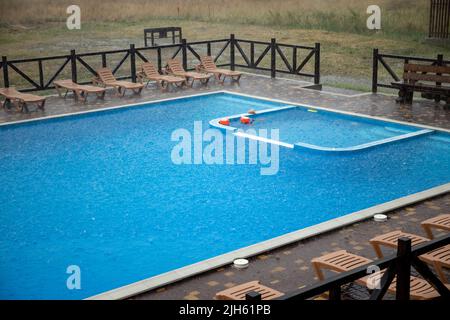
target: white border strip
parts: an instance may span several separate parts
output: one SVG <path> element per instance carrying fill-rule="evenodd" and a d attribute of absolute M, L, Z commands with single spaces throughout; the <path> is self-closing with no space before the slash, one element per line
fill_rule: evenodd
<path fill-rule="evenodd" d="M 245 258 L 253 256 L 314 236 L 370 218 L 375 214 L 384 213 L 445 193 L 450 192 L 450 182 L 443 185 L 387 202 L 327 221 L 277 237 L 224 254 L 193 264 L 146 279 L 115 289 L 88 298 L 85 300 L 114 300 L 125 299 L 150 290 L 208 271 L 212 270 L 231 263 L 235 258 Z"/>

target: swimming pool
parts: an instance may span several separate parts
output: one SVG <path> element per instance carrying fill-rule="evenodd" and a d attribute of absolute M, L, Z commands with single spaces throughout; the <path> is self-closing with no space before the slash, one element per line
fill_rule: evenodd
<path fill-rule="evenodd" d="M 171 140 L 173 132 L 180 129 L 193 131 L 195 121 L 206 131 L 210 120 L 234 114 L 246 113 L 250 109 L 262 110 L 284 107 L 286 103 L 259 99 L 226 93 L 217 93 L 199 96 L 44 120 L 0 126 L 0 167 L 2 174 L 0 196 L 0 299 L 81 299 L 294 231 L 306 228 L 370 207 L 450 182 L 450 137 L 448 133 L 434 131 L 414 138 L 396 141 L 356 152 L 332 153 L 299 152 L 295 149 L 279 147 L 279 169 L 275 175 L 261 175 L 260 164 L 252 165 L 201 164 L 181 165 L 173 163 L 171 156 L 176 142 Z M 81 271 L 81 290 L 67 290 L 67 266 L 78 265 Z M 421 127 L 410 127 L 411 131 L 420 131 Z M 281 125 L 280 138 L 285 134 Z"/>

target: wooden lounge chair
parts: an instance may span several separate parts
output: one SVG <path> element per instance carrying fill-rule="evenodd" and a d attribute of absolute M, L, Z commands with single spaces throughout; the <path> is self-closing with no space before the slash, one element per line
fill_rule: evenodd
<path fill-rule="evenodd" d="M 193 87 L 193 85 L 196 80 L 201 82 L 203 84 L 207 84 L 211 76 L 212 75 L 196 72 L 189 72 L 185 71 L 183 67 L 179 61 L 174 59 L 172 59 L 167 62 L 166 72 L 172 75 L 185 78 L 190 87 Z"/>
<path fill-rule="evenodd" d="M 209 56 L 205 56 L 201 58 L 201 63 L 197 66 L 197 70 L 200 71 L 214 74 L 215 78 L 221 83 L 225 83 L 224 82 L 227 76 L 228 77 L 233 80 L 239 82 L 240 78 L 241 78 L 242 74 L 241 72 L 225 69 L 218 68 L 215 63 L 213 57 Z"/>
<path fill-rule="evenodd" d="M 373 261 L 361 256 L 355 255 L 344 250 L 340 250 L 323 256 L 312 259 L 311 262 L 319 280 L 324 280 L 323 269 L 333 271 L 339 273 L 346 272 L 358 267 L 366 265 Z M 410 278 L 410 296 L 412 299 L 423 300 L 427 300 L 437 298 L 440 296 L 433 286 L 423 279 L 412 276 Z M 359 279 L 355 282 L 367 287 L 369 279 L 371 284 L 374 284 L 382 278 L 384 271 L 382 271 Z M 394 293 L 396 292 L 396 277 L 395 277 L 388 289 L 389 292 Z M 450 289 L 450 285 L 446 285 L 449 289 Z"/>
<path fill-rule="evenodd" d="M 220 300 L 245 300 L 246 294 L 253 291 L 261 294 L 262 300 L 269 300 L 274 299 L 280 297 L 284 295 L 283 293 L 273 289 L 260 284 L 259 281 L 253 281 L 238 285 L 231 288 L 221 291 L 216 294 L 216 298 Z"/>
<path fill-rule="evenodd" d="M 374 249 L 378 258 L 382 258 L 383 254 L 380 246 L 385 246 L 393 248 L 397 248 L 398 239 L 402 237 L 406 237 L 411 239 L 411 244 L 412 246 L 423 243 L 430 240 L 426 238 L 418 235 L 407 233 L 398 230 L 394 231 L 381 235 L 377 236 L 369 240 L 370 243 Z"/>
<path fill-rule="evenodd" d="M 7 88 L 0 88 L 0 93 L 5 99 L 3 103 L 2 102 L 2 107 L 6 109 L 11 102 L 15 106 L 17 111 L 23 112 L 24 111 L 28 112 L 28 104 L 32 103 L 36 104 L 39 109 L 44 110 L 45 103 L 46 97 L 30 94 L 19 92 L 14 88 L 11 87 Z"/>
<path fill-rule="evenodd" d="M 420 259 L 429 264 L 433 266 L 442 282 L 448 283 L 448 280 L 444 273 L 443 268 L 450 268 L 450 244 L 445 246 L 437 249 L 427 253 L 420 256 Z"/>
<path fill-rule="evenodd" d="M 161 75 L 155 67 L 151 62 L 146 62 L 141 65 L 141 71 L 137 75 L 140 82 L 147 81 L 147 85 L 152 81 L 156 81 L 161 90 L 167 90 L 170 84 L 175 85 L 181 87 L 186 84 L 186 78 L 167 75 Z"/>
<path fill-rule="evenodd" d="M 75 99 L 82 101 L 86 101 L 89 93 L 95 93 L 98 98 L 104 98 L 105 92 L 105 88 L 95 86 L 85 85 L 80 85 L 76 83 L 71 80 L 67 79 L 68 80 L 58 80 L 54 81 L 54 85 L 60 97 L 63 97 L 62 90 L 66 90 L 64 95 L 64 99 L 66 97 L 68 92 L 71 91 L 74 93 Z"/>
<path fill-rule="evenodd" d="M 136 94 L 140 94 L 144 86 L 142 83 L 136 83 L 128 81 L 121 81 L 116 79 L 112 73 L 111 69 L 107 68 L 101 68 L 97 70 L 97 78 L 93 78 L 93 83 L 96 84 L 101 85 L 105 87 L 113 87 L 116 91 L 116 95 L 120 96 L 124 96 L 127 89 L 131 90 Z"/>
<path fill-rule="evenodd" d="M 444 214 L 428 219 L 422 222 L 421 224 L 427 235 L 430 239 L 434 238 L 432 231 L 433 228 L 443 230 L 450 231 L 450 214 Z"/>

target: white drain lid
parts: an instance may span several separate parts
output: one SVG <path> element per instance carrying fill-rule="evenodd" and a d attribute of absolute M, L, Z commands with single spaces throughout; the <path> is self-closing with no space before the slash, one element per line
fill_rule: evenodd
<path fill-rule="evenodd" d="M 388 219 L 387 215 L 381 214 L 377 214 L 373 216 L 374 220 L 374 221 L 379 222 L 383 222 L 387 221 L 387 217 Z"/>
<path fill-rule="evenodd" d="M 239 268 L 244 268 L 248 267 L 249 263 L 250 262 L 246 259 L 239 258 L 241 259 L 235 259 L 233 262 L 234 267 Z"/>

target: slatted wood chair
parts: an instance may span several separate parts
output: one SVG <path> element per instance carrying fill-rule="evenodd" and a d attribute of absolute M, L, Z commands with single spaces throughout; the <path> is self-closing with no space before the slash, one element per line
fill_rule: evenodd
<path fill-rule="evenodd" d="M 203 56 L 205 57 L 201 57 L 201 63 L 195 68 L 199 71 L 203 72 L 212 73 L 215 77 L 218 82 L 223 83 L 227 77 L 237 82 L 239 82 L 240 78 L 241 78 L 242 74 L 241 72 L 225 69 L 219 68 L 215 65 L 214 58 L 210 56 Z"/>
<path fill-rule="evenodd" d="M 180 87 L 186 84 L 186 79 L 183 77 L 174 76 L 166 75 L 161 75 L 156 68 L 151 62 L 146 62 L 141 65 L 141 71 L 137 75 L 140 82 L 142 83 L 145 81 L 147 81 L 146 87 L 152 81 L 156 82 L 162 91 L 167 91 L 170 85 L 174 85 Z"/>
<path fill-rule="evenodd" d="M 377 236 L 369 240 L 369 241 L 373 248 L 378 258 L 383 258 L 383 253 L 380 246 L 386 246 L 392 248 L 397 248 L 398 239 L 403 237 L 410 238 L 412 246 L 420 244 L 430 240 L 418 235 L 407 233 L 398 230 L 394 231 L 381 235 Z"/>
<path fill-rule="evenodd" d="M 423 97 L 430 99 L 433 99 L 437 102 L 444 100 L 448 105 L 450 102 L 450 67 L 446 66 L 428 65 L 405 63 L 403 77 L 402 81 L 392 82 L 392 86 L 399 89 L 399 97 L 396 102 L 398 102 L 411 104 L 413 100 L 413 92 L 421 92 Z"/>
<path fill-rule="evenodd" d="M 57 91 L 59 96 L 65 98 L 70 90 L 74 93 L 75 99 L 85 102 L 87 99 L 89 93 L 95 93 L 98 98 L 104 98 L 106 90 L 103 88 L 96 86 L 85 85 L 81 85 L 76 83 L 71 80 L 57 80 L 53 82 Z M 62 90 L 65 90 L 64 96 L 63 94 Z"/>
<path fill-rule="evenodd" d="M 105 87 L 113 87 L 116 91 L 116 96 L 124 96 L 127 89 L 131 90 L 136 94 L 140 94 L 144 86 L 142 83 L 137 83 L 126 81 L 121 81 L 116 79 L 112 72 L 110 68 L 101 68 L 96 71 L 97 73 L 97 77 L 93 79 L 93 83 Z"/>
<path fill-rule="evenodd" d="M 432 239 L 434 238 L 432 231 L 432 229 L 438 229 L 448 231 L 450 231 L 450 214 L 443 214 L 426 220 L 421 223 L 421 225 L 429 238 Z"/>
<path fill-rule="evenodd" d="M 211 75 L 203 73 L 195 72 L 189 72 L 185 71 L 180 61 L 174 59 L 170 59 L 167 64 L 166 71 L 169 74 L 180 77 L 184 77 L 186 79 L 187 83 L 190 87 L 193 87 L 194 81 L 198 81 L 203 84 L 206 85 L 211 77 Z"/>
<path fill-rule="evenodd" d="M 433 266 L 442 282 L 447 283 L 448 281 L 443 269 L 445 268 L 450 269 L 450 244 L 445 246 L 437 249 L 427 253 L 420 256 L 420 259 L 429 264 Z"/>
<path fill-rule="evenodd" d="M 274 299 L 280 297 L 285 294 L 276 290 L 260 284 L 259 281 L 252 281 L 239 285 L 235 286 L 231 288 L 221 291 L 216 294 L 216 298 L 220 300 L 245 300 L 246 294 L 250 292 L 256 292 L 261 294 L 262 300 L 269 300 Z"/>
<path fill-rule="evenodd" d="M 324 275 L 323 270 L 329 270 L 338 273 L 346 272 L 351 270 L 368 264 L 372 262 L 370 259 L 350 253 L 344 250 L 335 252 L 318 257 L 311 260 L 314 269 L 319 280 L 324 280 Z M 410 298 L 418 300 L 428 300 L 438 298 L 440 295 L 427 281 L 411 275 L 410 280 Z M 371 288 L 380 281 L 385 271 L 381 271 L 359 279 L 356 282 L 361 285 Z M 396 292 L 396 277 L 395 277 L 388 289 L 389 292 L 394 293 Z M 450 284 L 445 286 L 450 289 Z"/>
<path fill-rule="evenodd" d="M 4 97 L 5 99 L 2 104 L 3 109 L 8 109 L 9 104 L 13 104 L 17 111 L 24 112 L 29 112 L 28 104 L 35 104 L 38 109 L 44 110 L 45 106 L 46 97 L 30 94 L 20 92 L 12 87 L 7 88 L 0 88 L 0 95 Z"/>

